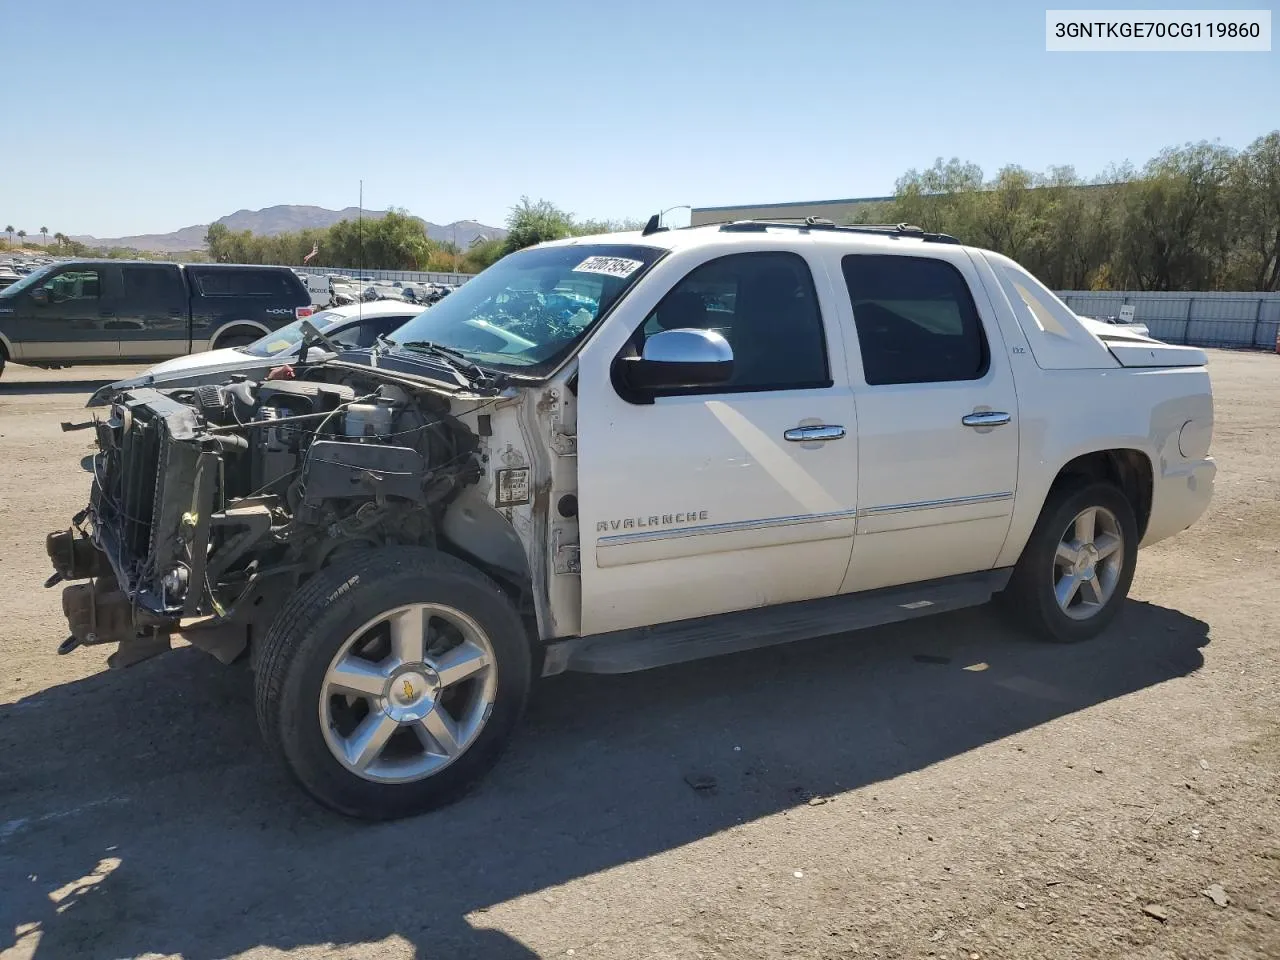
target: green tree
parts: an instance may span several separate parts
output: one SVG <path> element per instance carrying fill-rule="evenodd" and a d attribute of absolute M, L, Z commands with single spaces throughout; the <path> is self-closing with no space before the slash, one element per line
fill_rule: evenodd
<path fill-rule="evenodd" d="M 463 256 L 459 265 L 461 272 L 470 273 L 479 273 L 499 260 L 505 253 L 506 242 L 504 238 L 498 238 L 484 239 L 478 238 L 467 250 Z"/>
<path fill-rule="evenodd" d="M 945 162 L 939 156 L 932 167 L 924 171 L 910 170 L 895 183 L 895 200 L 891 208 L 892 222 L 905 222 L 917 225 L 928 231 L 954 233 L 960 236 L 972 235 L 977 196 L 983 185 L 981 168 L 977 164 L 962 162 L 957 157 Z"/>
<path fill-rule="evenodd" d="M 910 222 L 1013 257 L 1055 289 L 1280 290 L 1280 131 L 1272 131 L 1239 153 L 1218 144 L 1201 143 L 1166 149 L 1139 170 L 1127 161 L 1112 165 L 1087 181 L 1069 167 L 1051 167 L 1043 174 L 1010 165 L 988 181 L 974 163 L 939 159 L 927 171 L 910 170 L 897 181 L 893 200 L 862 206 L 849 222 Z"/>
<path fill-rule="evenodd" d="M 1028 171 L 1018 166 L 1009 166 L 1000 170 L 995 180 L 976 191 L 970 191 L 966 196 L 969 203 L 972 234 L 980 245 L 999 251 L 1016 260 L 1023 261 L 1042 226 L 1039 199 L 1030 195 L 1037 179 Z"/>
<path fill-rule="evenodd" d="M 227 245 L 230 232 L 224 224 L 214 223 L 209 225 L 204 238 L 212 262 L 226 262 Z"/>
<path fill-rule="evenodd" d="M 589 219 L 584 221 L 573 221 L 571 229 L 574 235 L 583 236 L 640 230 L 644 225 L 642 221 L 631 219 L 614 220 L 606 219 Z"/>
<path fill-rule="evenodd" d="M 42 226 L 39 231 L 42 236 L 43 245 L 47 247 L 48 243 L 48 238 L 49 230 L 47 226 Z"/>
<path fill-rule="evenodd" d="M 1079 179 L 1071 167 L 1052 168 L 1037 191 L 1043 202 L 1042 226 L 1032 261 L 1026 265 L 1054 290 L 1091 289 L 1101 275 L 1110 255 L 1113 238 L 1112 222 L 1106 211 L 1117 189 L 1111 184 L 1089 185 Z"/>
<path fill-rule="evenodd" d="M 365 257 L 367 261 L 387 265 L 386 269 L 418 270 L 440 246 L 426 236 L 424 223 L 402 209 L 392 208 L 383 216 L 373 222 L 366 243 Z"/>
<path fill-rule="evenodd" d="M 522 196 L 519 203 L 511 208 L 507 221 L 508 234 L 505 240 L 504 251 L 510 253 L 538 243 L 559 239 L 574 235 L 574 222 L 572 216 L 548 201 L 541 199 L 535 203 L 526 196 Z"/>
<path fill-rule="evenodd" d="M 15 228 L 11 225 L 7 225 L 4 229 L 9 237 L 8 244 L 11 249 L 14 244 L 14 236 Z"/>
<path fill-rule="evenodd" d="M 1237 157 L 1229 179 L 1228 202 L 1233 237 L 1232 276 L 1238 283 L 1254 290 L 1271 292 L 1280 290 L 1280 131 L 1274 131 L 1257 139 Z"/>
<path fill-rule="evenodd" d="M 1233 150 L 1203 142 L 1164 150 L 1144 167 L 1143 176 L 1122 190 L 1123 204 L 1121 209 L 1115 268 L 1120 282 L 1144 290 L 1215 289 L 1225 259 L 1230 225 L 1227 209 L 1227 183 L 1235 158 Z"/>
<path fill-rule="evenodd" d="M 66 235 L 61 232 L 56 232 L 54 235 L 54 242 L 60 250 L 67 239 Z"/>
<path fill-rule="evenodd" d="M 25 239 L 27 235 L 26 231 L 22 229 L 17 231 L 17 235 L 20 243 L 21 244 L 25 245 Z"/>
<path fill-rule="evenodd" d="M 640 229 L 641 221 L 627 219 L 619 220 L 590 219 L 579 221 L 570 213 L 545 200 L 534 202 L 524 195 L 518 204 L 511 209 L 507 219 L 508 234 L 502 248 L 506 254 L 539 243 L 571 236 L 584 236 Z"/>

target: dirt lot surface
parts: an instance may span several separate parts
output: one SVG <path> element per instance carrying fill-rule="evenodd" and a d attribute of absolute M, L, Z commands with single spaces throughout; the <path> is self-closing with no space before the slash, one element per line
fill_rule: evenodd
<path fill-rule="evenodd" d="M 1280 946 L 1280 356 L 1214 352 L 1219 480 L 1210 514 L 1190 531 L 1142 553 L 1130 604 L 1103 639 L 1063 648 L 1021 640 L 984 610 L 624 677 L 563 676 L 541 684 L 520 738 L 490 778 L 462 804 L 412 821 L 373 826 L 343 821 L 314 807 L 263 756 L 253 716 L 250 674 L 184 648 L 122 672 L 105 670 L 105 648 L 54 654 L 65 633 L 57 590 L 44 591 L 43 537 L 82 507 L 89 482 L 77 463 L 89 450 L 90 434 L 58 432 L 60 420 L 78 418 L 88 386 L 56 381 L 122 376 L 120 368 L 41 374 L 11 366 L 0 381 L 0 866 L 0 957 L 11 958 L 227 957 L 388 958 L 841 957 L 1278 958 Z"/>

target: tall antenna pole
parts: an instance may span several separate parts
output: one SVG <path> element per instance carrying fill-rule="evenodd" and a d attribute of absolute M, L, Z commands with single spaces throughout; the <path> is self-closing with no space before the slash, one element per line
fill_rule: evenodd
<path fill-rule="evenodd" d="M 363 206 L 363 182 L 362 177 L 359 181 L 358 214 L 358 259 L 359 263 L 358 272 L 362 275 L 364 271 L 362 214 Z M 363 276 L 360 281 L 358 307 L 358 317 L 362 319 L 364 297 Z"/>

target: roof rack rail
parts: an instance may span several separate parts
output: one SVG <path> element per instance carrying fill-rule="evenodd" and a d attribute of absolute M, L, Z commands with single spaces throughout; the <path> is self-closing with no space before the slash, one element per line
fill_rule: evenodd
<path fill-rule="evenodd" d="M 802 230 L 821 230 L 872 234 L 885 236 L 917 238 L 929 242 L 950 243 L 959 244 L 959 240 L 951 235 L 924 231 L 921 227 L 905 223 L 893 224 L 861 224 L 839 225 L 830 220 L 816 217 L 805 218 L 757 219 L 741 220 L 723 223 L 719 226 L 720 232 L 763 232 L 772 228 L 788 228 Z"/>

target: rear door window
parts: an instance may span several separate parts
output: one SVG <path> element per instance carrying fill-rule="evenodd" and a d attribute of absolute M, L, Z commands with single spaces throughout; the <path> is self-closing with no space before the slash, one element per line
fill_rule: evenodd
<path fill-rule="evenodd" d="M 196 284 L 202 296 L 211 297 L 223 296 L 288 298 L 302 295 L 301 282 L 286 271 L 245 269 L 231 269 L 204 270 L 196 274 Z"/>
<path fill-rule="evenodd" d="M 156 266 L 121 265 L 122 293 L 125 303 L 139 307 L 168 309 L 180 303 L 183 298 L 183 292 L 176 269 Z"/>
<path fill-rule="evenodd" d="M 924 257 L 855 254 L 842 257 L 842 270 L 852 305 L 866 383 L 876 385 L 976 380 L 985 375 L 988 364 L 988 348 L 981 322 L 968 285 L 958 270 L 945 260 Z"/>

